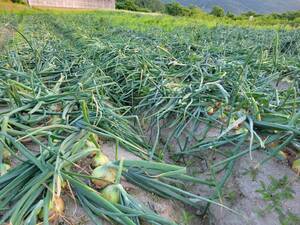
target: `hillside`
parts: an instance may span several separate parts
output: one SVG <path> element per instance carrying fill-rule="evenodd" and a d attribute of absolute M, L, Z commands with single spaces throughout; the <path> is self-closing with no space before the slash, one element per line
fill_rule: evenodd
<path fill-rule="evenodd" d="M 277 12 L 281 13 L 282 12 L 294 10 L 300 10 L 300 0 L 250 0 L 252 1 L 246 0 L 176 0 L 180 3 L 186 6 L 191 5 L 196 5 L 209 12 L 214 5 L 218 5 L 222 7 L 227 11 L 230 11 L 238 14 L 243 12 L 252 11 L 263 14 L 268 13 Z M 165 2 L 169 2 L 173 0 L 165 0 Z"/>

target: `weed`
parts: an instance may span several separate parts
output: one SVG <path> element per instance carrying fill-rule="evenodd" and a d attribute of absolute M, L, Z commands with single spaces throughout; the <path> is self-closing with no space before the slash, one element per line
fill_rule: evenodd
<path fill-rule="evenodd" d="M 290 185 L 290 183 L 287 176 L 285 176 L 279 179 L 273 178 L 275 177 L 270 176 L 270 181 L 271 181 L 269 185 L 267 185 L 262 181 L 260 181 L 261 187 L 260 189 L 256 190 L 256 192 L 260 193 L 263 200 L 269 203 L 266 207 L 258 212 L 262 216 L 266 214 L 266 213 L 275 212 L 278 214 L 279 221 L 280 221 L 282 225 L 292 225 L 299 224 L 300 218 L 299 216 L 294 214 L 288 210 L 283 209 L 283 202 L 289 200 L 293 199 L 295 194 Z"/>
<path fill-rule="evenodd" d="M 181 224 L 184 225 L 190 225 L 195 216 L 189 212 L 185 210 L 183 210 L 182 213 L 182 220 Z"/>

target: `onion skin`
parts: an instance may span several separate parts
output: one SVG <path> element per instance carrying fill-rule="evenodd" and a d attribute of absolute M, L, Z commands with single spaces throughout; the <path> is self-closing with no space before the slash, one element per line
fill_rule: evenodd
<path fill-rule="evenodd" d="M 59 196 L 55 195 L 52 200 L 49 204 L 48 222 L 52 223 L 56 222 L 61 216 L 62 218 L 64 213 L 65 207 L 65 205 L 63 199 Z M 38 218 L 41 220 L 43 220 L 44 215 L 42 209 L 38 215 Z"/>
<path fill-rule="evenodd" d="M 10 150 L 9 152 L 6 148 L 5 150 L 4 148 L 3 153 L 2 155 L 4 160 L 9 160 L 11 156 Z"/>
<path fill-rule="evenodd" d="M 294 161 L 292 165 L 292 169 L 300 176 L 300 159 L 298 159 Z"/>
<path fill-rule="evenodd" d="M 58 215 L 59 216 L 63 215 L 65 207 L 65 206 L 64 202 L 62 198 L 58 196 L 54 196 L 52 203 L 53 205 L 52 209 L 50 210 L 50 214 L 53 213 Z"/>
<path fill-rule="evenodd" d="M 92 148 L 97 148 L 97 146 L 91 141 L 87 140 L 85 144 L 87 146 L 85 147 Z"/>
<path fill-rule="evenodd" d="M 49 120 L 50 125 L 54 125 L 59 124 L 61 123 L 61 119 L 59 115 L 53 115 L 50 120 L 50 122 Z"/>
<path fill-rule="evenodd" d="M 93 158 L 92 167 L 95 168 L 103 165 L 109 162 L 109 160 L 108 158 L 105 154 L 101 153 L 99 154 L 98 154 Z"/>
<path fill-rule="evenodd" d="M 101 189 L 102 188 L 106 187 L 106 186 L 115 182 L 116 174 L 117 172 L 115 168 L 111 168 L 104 165 L 105 166 L 101 166 L 94 169 L 92 173 L 92 176 L 97 178 L 99 179 L 92 179 L 92 182 L 96 187 Z"/>
<path fill-rule="evenodd" d="M 119 184 L 112 184 L 114 185 L 110 185 L 105 188 L 101 191 L 101 196 L 107 200 L 112 203 L 114 203 L 116 204 L 120 202 L 120 193 Z"/>
<path fill-rule="evenodd" d="M 95 157 L 99 152 L 99 150 L 96 145 L 92 142 L 90 141 L 86 141 L 84 148 L 83 146 L 84 150 L 93 150 L 90 154 L 89 156 L 91 157 Z"/>
<path fill-rule="evenodd" d="M 9 164 L 3 163 L 1 164 L 0 165 L 0 176 L 2 176 L 6 174 L 10 168 L 11 168 Z"/>
<path fill-rule="evenodd" d="M 207 110 L 207 114 L 209 115 L 213 115 L 215 112 L 213 107 L 208 107 Z"/>

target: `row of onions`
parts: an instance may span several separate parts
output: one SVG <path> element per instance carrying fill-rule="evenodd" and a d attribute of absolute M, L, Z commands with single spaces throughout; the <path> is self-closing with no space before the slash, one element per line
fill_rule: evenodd
<path fill-rule="evenodd" d="M 151 224 L 176 224 L 176 222 L 162 217 L 130 195 L 121 184 L 123 179 L 161 197 L 179 201 L 194 208 L 205 209 L 212 203 L 235 213 L 240 214 L 219 202 L 224 187 L 233 170 L 236 159 L 262 149 L 267 155 L 257 166 L 257 168 L 273 157 L 286 157 L 295 171 L 299 174 L 300 118 L 299 75 L 300 70 L 297 58 L 300 37 L 299 31 L 260 31 L 219 27 L 211 29 L 204 27 L 187 30 L 181 29 L 167 33 L 160 30 L 134 31 L 114 26 L 107 20 L 101 19 L 98 14 L 54 15 L 47 13 L 25 15 L 15 34 L 23 38 L 11 43 L 7 54 L 0 54 L 0 125 L 0 166 L 0 224 L 20 225 L 25 224 L 50 224 L 62 220 L 68 221 L 64 214 L 66 205 L 64 201 L 64 194 L 72 195 L 95 224 L 102 224 L 100 218 L 119 224 L 141 224 L 145 221 Z M 111 161 L 101 148 L 101 139 L 117 142 L 128 151 L 138 156 L 141 160 L 116 159 Z M 187 161 L 199 157 L 206 162 L 207 168 L 204 174 L 190 175 Z M 202 196 L 187 189 L 185 184 L 204 185 L 213 191 L 209 196 Z M 291 39 L 296 47 L 288 49 L 283 48 Z M 221 156 L 219 161 L 210 160 L 210 154 Z M 212 128 L 218 131 L 213 137 L 208 135 Z M 289 86 L 283 90 L 278 87 L 284 82 Z"/>

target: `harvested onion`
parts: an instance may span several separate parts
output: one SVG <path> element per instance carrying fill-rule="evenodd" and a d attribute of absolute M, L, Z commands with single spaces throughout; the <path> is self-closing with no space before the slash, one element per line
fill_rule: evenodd
<path fill-rule="evenodd" d="M 112 203 L 116 203 L 116 204 L 120 202 L 120 184 L 112 184 L 114 185 L 110 185 L 103 189 L 101 192 L 102 197 L 106 199 L 107 200 Z"/>
<path fill-rule="evenodd" d="M 86 147 L 91 148 L 97 148 L 97 146 L 91 141 L 87 140 L 85 144 Z"/>
<path fill-rule="evenodd" d="M 209 106 L 207 109 L 207 114 L 209 115 L 213 115 L 214 113 L 215 112 L 213 107 Z"/>
<path fill-rule="evenodd" d="M 300 175 L 300 159 L 298 159 L 294 161 L 292 165 L 292 169 L 299 175 Z"/>
<path fill-rule="evenodd" d="M 115 168 L 114 168 L 109 167 L 105 165 L 103 166 L 98 167 L 93 170 L 92 175 L 94 177 L 99 179 L 92 179 L 92 181 L 96 186 L 98 188 L 103 188 L 110 184 L 114 183 L 115 181 L 116 176 L 116 172 L 117 172 Z"/>
<path fill-rule="evenodd" d="M 56 195 L 55 195 L 52 200 L 49 204 L 49 210 L 48 217 L 48 221 L 54 223 L 52 222 L 56 222 L 61 216 L 62 218 L 64 213 L 65 207 L 65 205 L 63 200 L 60 196 Z M 41 221 L 43 218 L 43 211 L 41 211 L 38 216 Z"/>
<path fill-rule="evenodd" d="M 91 141 L 87 140 L 84 147 L 83 146 L 84 150 L 92 150 L 92 151 L 89 156 L 91 157 L 95 157 L 99 151 L 98 147 Z"/>
<path fill-rule="evenodd" d="M 4 160 L 9 160 L 11 156 L 10 150 L 9 152 L 8 150 L 4 148 L 2 156 Z"/>
<path fill-rule="evenodd" d="M 2 176 L 6 174 L 10 168 L 11 168 L 9 164 L 3 163 L 1 164 L 0 165 L 0 175 Z"/>
<path fill-rule="evenodd" d="M 58 115 L 53 115 L 50 119 L 49 124 L 52 125 L 60 124 L 62 120 L 60 116 Z"/>
<path fill-rule="evenodd" d="M 92 167 L 95 168 L 103 165 L 109 162 L 109 160 L 108 158 L 105 154 L 101 153 L 99 154 L 98 154 L 93 158 Z"/>

